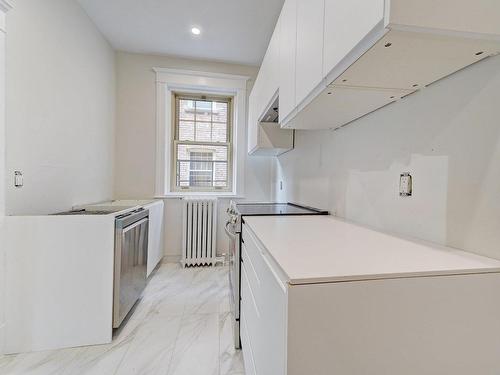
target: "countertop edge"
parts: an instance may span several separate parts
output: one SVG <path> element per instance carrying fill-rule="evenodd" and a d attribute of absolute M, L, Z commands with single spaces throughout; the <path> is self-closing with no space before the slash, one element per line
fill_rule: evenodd
<path fill-rule="evenodd" d="M 351 282 L 373 281 L 380 280 L 393 280 L 402 279 L 423 278 L 438 277 L 461 276 L 468 276 L 500 273 L 500 268 L 492 268 L 490 269 L 472 269 L 464 270 L 442 271 L 437 270 L 435 271 L 422 272 L 383 274 L 375 275 L 364 275 L 354 276 L 332 277 L 307 278 L 303 279 L 299 278 L 294 279 L 290 278 L 288 282 L 291 286 L 295 286 L 317 284 L 327 284 Z"/>

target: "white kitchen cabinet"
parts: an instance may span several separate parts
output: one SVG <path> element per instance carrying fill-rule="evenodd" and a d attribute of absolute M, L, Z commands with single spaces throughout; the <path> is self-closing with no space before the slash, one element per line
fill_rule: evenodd
<path fill-rule="evenodd" d="M 287 375 L 313 374 L 318 375 L 345 374 L 435 375 L 444 374 L 462 375 L 479 374 L 496 374 L 500 372 L 500 364 L 497 353 L 500 348 L 500 338 L 494 336 L 491 331 L 499 332 L 500 324 L 490 318 L 500 312 L 500 305 L 495 291 L 500 287 L 500 274 L 477 274 L 470 276 L 457 275 L 444 277 L 389 279 L 366 282 L 327 283 L 321 284 L 290 286 L 288 300 Z"/>
<path fill-rule="evenodd" d="M 277 122 L 266 122 L 264 114 L 257 111 L 257 107 L 255 103 L 259 100 L 260 86 L 257 86 L 252 92 L 249 99 L 248 132 L 248 154 L 256 156 L 276 156 L 292 149 L 294 144 L 294 131 L 282 129 Z M 275 101 L 270 104 L 271 109 L 277 101 L 277 92 L 274 97 Z"/>
<path fill-rule="evenodd" d="M 323 76 L 327 76 L 351 51 L 360 42 L 379 24 L 383 29 L 384 15 L 384 0 L 325 0 L 324 17 L 324 25 Z"/>
<path fill-rule="evenodd" d="M 281 129 L 278 123 L 273 123 L 269 122 L 265 115 L 269 111 L 274 107 L 278 105 L 279 72 L 280 48 L 280 18 L 271 39 L 249 99 L 248 128 L 248 151 L 250 155 L 272 156 L 276 156 L 293 148 L 293 131 Z"/>
<path fill-rule="evenodd" d="M 287 118 L 293 117 L 296 106 L 296 52 L 297 30 L 297 0 L 285 0 L 280 17 L 280 43 L 279 48 L 280 52 L 279 61 L 279 120 L 280 124 L 286 122 Z"/>
<path fill-rule="evenodd" d="M 247 132 L 247 150 L 249 154 L 252 154 L 255 150 L 259 149 L 259 116 L 258 101 L 260 94 L 260 89 L 258 85 L 258 81 L 256 81 L 249 96 L 248 103 L 248 109 Z"/>
<path fill-rule="evenodd" d="M 164 256 L 164 202 L 160 200 L 149 203 L 143 206 L 145 209 L 149 210 L 148 245 L 147 268 L 147 276 L 149 276 Z"/>
<path fill-rule="evenodd" d="M 420 87 L 424 87 L 464 67 L 477 62 L 490 55 L 497 54 L 500 50 L 500 41 L 481 40 L 445 35 L 440 35 L 411 31 L 391 30 L 357 61 L 353 64 L 335 80 L 335 84 L 344 86 L 401 89 L 414 91 Z"/>
<path fill-rule="evenodd" d="M 250 151 L 262 149 L 265 155 L 279 143 L 261 136 L 261 128 L 258 122 L 272 102 L 269 98 L 274 95 L 279 97 L 279 124 L 284 129 L 335 129 L 400 99 L 443 78 L 485 58 L 500 53 L 500 2 L 489 0 L 470 1 L 466 0 L 421 1 L 405 0 L 286 0 L 251 97 L 250 130 Z"/>
<path fill-rule="evenodd" d="M 299 0 L 297 13 L 296 78 L 296 102 L 291 114 L 280 122 L 282 127 L 300 129 L 333 129 L 353 121 L 390 103 L 384 100 L 367 101 L 366 98 L 376 90 L 402 90 L 401 95 L 397 94 L 392 98 L 395 102 L 410 93 L 425 87 L 476 62 L 500 52 L 500 3 L 487 0 L 472 2 L 464 0 L 456 1 L 448 0 L 437 2 L 430 0 L 419 1 L 403 0 L 324 0 L 324 22 L 323 38 L 311 37 L 315 33 L 314 28 L 305 26 L 307 17 L 311 18 L 315 10 L 308 4 L 301 10 Z M 323 41 L 322 70 L 321 76 L 324 82 L 318 81 L 315 53 L 317 47 L 315 43 L 319 39 Z M 350 87 L 352 92 L 358 92 L 360 96 L 343 96 L 347 91 L 337 91 L 330 102 L 324 101 L 324 94 L 339 86 Z M 316 14 L 317 23 L 323 22 Z M 345 108 L 352 108 L 352 112 L 348 112 Z M 300 60 L 304 55 L 305 63 Z M 307 53 L 301 53 L 303 47 Z M 284 94 L 280 86 L 280 95 Z"/>
<path fill-rule="evenodd" d="M 500 24 L 499 20 L 500 10 L 500 2 L 493 0 L 440 0 L 437 2 L 434 0 L 391 0 L 386 2 L 388 23 L 390 23 L 391 28 L 398 28 L 398 25 L 405 25 L 409 27 L 415 27 L 419 28 L 448 30 L 449 32 L 470 33 L 486 36 L 500 35 Z"/>
<path fill-rule="evenodd" d="M 114 250 L 115 216 L 123 212 L 106 215 L 74 215 L 10 216 L 6 217 L 3 244 L 6 258 L 5 281 L 6 331 L 5 354 L 56 349 L 110 343 L 112 339 Z"/>
<path fill-rule="evenodd" d="M 355 87 L 345 86 L 332 84 L 313 101 L 301 111 L 301 112 L 292 122 L 294 129 L 306 129 L 310 130 L 327 128 L 336 129 L 364 116 L 413 92 L 413 90 Z"/>
<path fill-rule="evenodd" d="M 251 343 L 251 351 L 258 375 L 269 375 L 284 374 L 286 367 L 285 347 L 287 291 L 285 285 L 269 263 L 264 252 L 260 251 L 250 231 L 244 231 L 243 235 L 242 254 L 242 275 L 241 298 L 246 302 L 242 304 L 242 318 L 246 321 L 248 337 Z"/>
<path fill-rule="evenodd" d="M 263 375 L 400 374 L 410 375 L 439 374 L 469 375 L 473 373 L 500 374 L 500 363 L 497 359 L 500 348 L 500 299 L 497 292 L 500 287 L 500 261 L 434 245 L 412 242 L 327 217 L 299 217 L 251 217 L 243 226 L 241 301 L 242 347 L 247 373 Z"/>
<path fill-rule="evenodd" d="M 324 11 L 325 0 L 297 0 L 297 14 L 296 69 L 296 97 L 295 101 L 296 105 L 301 104 L 306 98 L 320 83 L 323 77 L 323 59 Z"/>
<path fill-rule="evenodd" d="M 262 96 L 261 107 L 262 105 L 261 111 L 264 112 L 267 106 L 271 105 L 271 100 L 278 90 L 279 84 L 279 73 L 278 75 L 279 67 L 278 68 L 279 60 L 279 50 L 280 28 L 280 20 L 279 18 L 272 35 L 265 55 L 261 67 L 261 71 L 259 71 L 259 77 L 262 86 L 261 91 Z"/>
<path fill-rule="evenodd" d="M 248 325 L 246 320 L 246 316 L 242 315 L 241 318 L 241 326 L 240 324 L 241 329 L 240 333 L 241 337 L 242 349 L 245 360 L 244 362 L 245 372 L 246 375 L 257 375 L 257 371 L 255 365 L 255 361 L 253 353 L 253 348 L 254 346 L 250 340 L 248 334 Z"/>

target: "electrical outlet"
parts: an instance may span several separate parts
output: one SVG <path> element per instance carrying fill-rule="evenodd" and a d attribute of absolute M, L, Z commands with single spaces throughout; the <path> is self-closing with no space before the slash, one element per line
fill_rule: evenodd
<path fill-rule="evenodd" d="M 14 186 L 17 188 L 19 188 L 23 186 L 23 175 L 21 171 L 15 171 L 14 174 Z"/>
<path fill-rule="evenodd" d="M 412 176 L 408 173 L 404 173 L 400 175 L 400 180 L 399 195 L 403 197 L 408 196 L 412 196 Z"/>

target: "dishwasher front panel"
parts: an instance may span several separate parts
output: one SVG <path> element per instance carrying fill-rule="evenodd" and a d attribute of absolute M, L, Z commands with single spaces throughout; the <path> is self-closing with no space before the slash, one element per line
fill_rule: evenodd
<path fill-rule="evenodd" d="M 119 224 L 125 223 L 117 221 L 115 237 L 115 259 L 114 282 L 113 315 L 113 328 L 118 328 L 128 313 L 140 296 L 146 285 L 148 234 L 148 228 L 149 220 L 147 216 L 129 224 L 125 222 L 126 227 Z M 129 217 L 126 221 L 131 221 Z"/>

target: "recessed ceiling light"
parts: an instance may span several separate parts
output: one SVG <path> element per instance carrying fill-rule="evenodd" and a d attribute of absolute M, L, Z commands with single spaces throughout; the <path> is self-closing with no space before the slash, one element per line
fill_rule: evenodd
<path fill-rule="evenodd" d="M 199 35 L 201 34 L 201 30 L 197 27 L 192 27 L 191 31 L 193 35 Z"/>

